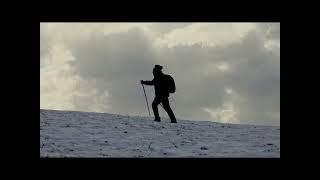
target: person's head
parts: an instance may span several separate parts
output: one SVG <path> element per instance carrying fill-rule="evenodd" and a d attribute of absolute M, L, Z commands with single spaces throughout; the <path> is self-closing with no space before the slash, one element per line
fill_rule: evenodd
<path fill-rule="evenodd" d="M 153 75 L 156 76 L 162 74 L 162 69 L 163 67 L 159 65 L 155 65 L 155 67 L 153 69 Z"/>

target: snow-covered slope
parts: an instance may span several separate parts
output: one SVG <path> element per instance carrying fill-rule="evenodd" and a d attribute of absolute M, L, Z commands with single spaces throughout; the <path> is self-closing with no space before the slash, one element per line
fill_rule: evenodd
<path fill-rule="evenodd" d="M 198 121 L 178 120 L 178 124 L 170 124 L 170 120 L 162 118 L 162 123 L 154 122 L 152 118 L 144 117 L 134 117 L 111 114 L 68 111 L 40 110 L 40 157 L 280 157 L 280 127 L 230 124 L 226 124 L 203 121 Z"/>

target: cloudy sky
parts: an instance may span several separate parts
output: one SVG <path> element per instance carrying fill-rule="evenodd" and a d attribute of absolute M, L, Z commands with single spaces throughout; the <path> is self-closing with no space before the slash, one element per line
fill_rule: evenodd
<path fill-rule="evenodd" d="M 175 78 L 177 90 L 170 98 L 172 108 L 178 118 L 197 120 L 207 120 L 219 122 L 272 125 L 280 125 L 280 23 L 40 23 L 40 109 L 70 110 L 115 113 L 125 115 L 133 115 L 148 116 L 145 100 L 140 80 L 149 80 L 153 78 L 152 69 L 156 63 L 163 66 L 163 72 L 171 75 Z M 154 96 L 153 87 L 147 86 L 146 91 L 150 105 Z M 159 107 L 161 117 L 167 117 L 166 113 Z"/>

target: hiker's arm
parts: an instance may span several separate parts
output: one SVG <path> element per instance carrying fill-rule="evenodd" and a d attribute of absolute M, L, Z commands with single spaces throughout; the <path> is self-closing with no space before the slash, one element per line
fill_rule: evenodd
<path fill-rule="evenodd" d="M 141 80 L 141 84 L 150 85 L 154 85 L 154 80 L 149 81 L 145 81 Z"/>

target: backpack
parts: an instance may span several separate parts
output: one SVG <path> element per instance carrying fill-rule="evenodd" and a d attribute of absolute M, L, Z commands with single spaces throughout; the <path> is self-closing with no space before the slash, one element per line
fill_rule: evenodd
<path fill-rule="evenodd" d="M 167 75 L 167 83 L 168 87 L 167 85 L 168 91 L 170 93 L 174 93 L 176 90 L 174 79 L 169 75 Z"/>

